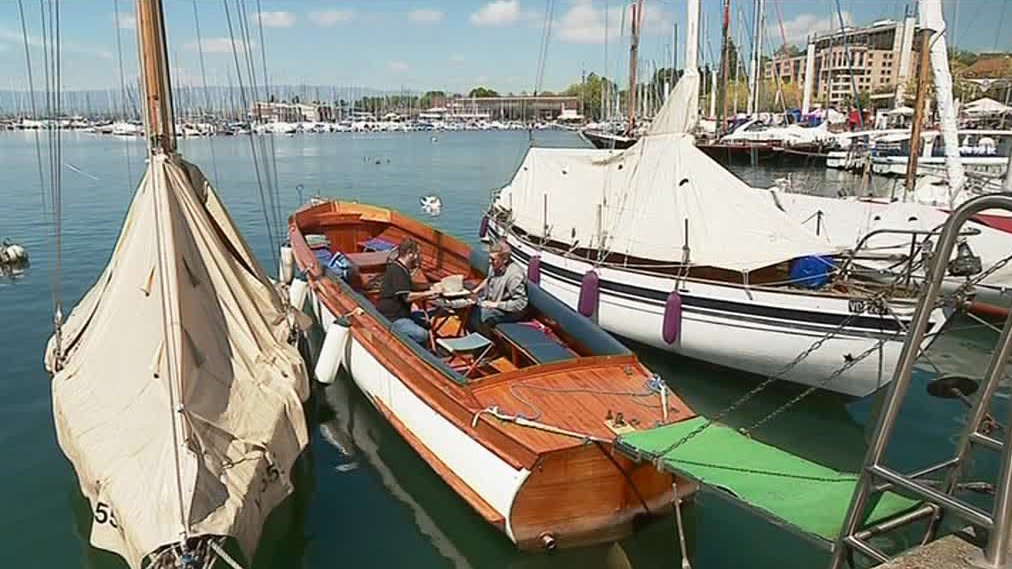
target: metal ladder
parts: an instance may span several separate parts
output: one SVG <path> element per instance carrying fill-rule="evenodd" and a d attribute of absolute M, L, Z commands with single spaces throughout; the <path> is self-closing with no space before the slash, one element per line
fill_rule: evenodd
<path fill-rule="evenodd" d="M 900 472 L 884 464 L 883 459 L 911 381 L 912 371 L 925 335 L 930 315 L 938 300 L 951 255 L 964 225 L 972 216 L 986 209 L 1002 209 L 1012 212 L 1012 194 L 992 194 L 971 199 L 955 210 L 950 216 L 940 236 L 938 246 L 928 266 L 927 287 L 921 296 L 884 401 L 854 494 L 834 549 L 830 569 L 840 569 L 847 563 L 853 565 L 853 552 L 858 552 L 878 563 L 888 562 L 889 557 L 869 542 L 870 538 L 923 519 L 931 519 L 923 543 L 933 538 L 942 514 L 951 514 L 988 533 L 986 546 L 973 562 L 976 566 L 994 569 L 1009 567 L 1008 549 L 1012 527 L 1012 445 L 991 436 L 984 425 L 989 404 L 1003 376 L 1008 358 L 1012 353 L 1012 314 L 1007 316 L 1000 337 L 979 388 L 979 397 L 971 406 L 965 427 L 954 454 L 950 459 L 912 473 Z M 1000 454 L 1000 470 L 995 485 L 995 498 L 990 513 L 956 496 L 959 480 L 975 446 Z M 899 516 L 865 528 L 870 502 L 885 492 L 894 490 L 923 501 L 923 506 Z M 925 480 L 927 476 L 943 472 L 946 477 L 941 485 L 931 485 Z"/>

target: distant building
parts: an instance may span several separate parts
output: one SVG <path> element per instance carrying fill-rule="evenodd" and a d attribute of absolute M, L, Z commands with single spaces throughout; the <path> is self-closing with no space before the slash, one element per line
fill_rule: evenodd
<path fill-rule="evenodd" d="M 310 104 L 302 103 L 276 102 L 266 102 L 258 101 L 253 104 L 251 111 L 251 117 L 262 122 L 326 122 L 333 121 L 335 117 L 334 109 L 331 105 L 314 103 Z"/>
<path fill-rule="evenodd" d="M 574 112 L 579 110 L 581 105 L 579 96 L 529 96 L 525 95 L 511 96 L 493 97 L 462 97 L 446 99 L 443 106 L 449 116 L 465 119 L 488 120 L 521 120 L 531 118 L 542 120 L 556 120 L 566 111 Z"/>
<path fill-rule="evenodd" d="M 852 97 L 854 90 L 871 93 L 872 99 L 889 99 L 887 106 L 893 106 L 893 100 L 902 100 L 907 79 L 915 75 L 917 44 L 913 41 L 916 29 L 913 17 L 908 17 L 902 22 L 882 20 L 861 28 L 851 28 L 811 38 L 814 49 L 814 80 L 812 90 L 812 106 L 827 103 L 832 106 L 840 106 Z M 806 54 L 796 56 L 778 56 L 766 62 L 763 76 L 767 79 L 778 78 L 780 82 L 803 85 L 805 80 Z"/>

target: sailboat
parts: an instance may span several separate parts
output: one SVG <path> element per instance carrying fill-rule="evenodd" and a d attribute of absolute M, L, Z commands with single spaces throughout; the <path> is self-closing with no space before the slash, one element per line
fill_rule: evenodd
<path fill-rule="evenodd" d="M 120 555 L 130 567 L 207 567 L 236 549 L 251 563 L 267 515 L 292 492 L 291 471 L 308 441 L 302 402 L 308 398 L 308 376 L 300 353 L 290 342 L 292 330 L 285 307 L 211 185 L 196 166 L 185 161 L 176 150 L 161 0 L 137 0 L 137 16 L 149 150 L 147 170 L 135 194 L 108 266 L 62 324 L 57 313 L 57 330 L 48 345 L 44 362 L 50 373 L 55 427 L 60 446 L 76 471 L 81 491 L 92 507 L 91 544 Z"/>
<path fill-rule="evenodd" d="M 507 237 L 517 258 L 544 289 L 594 319 L 604 328 L 620 336 L 713 363 L 854 396 L 867 396 L 890 379 L 914 305 L 915 290 L 869 282 L 834 281 L 831 269 L 840 250 L 797 223 L 695 147 L 690 133 L 697 118 L 698 71 L 690 65 L 644 137 L 626 151 L 530 148 L 511 182 L 500 189 L 483 224 L 492 237 Z M 689 47 L 695 42 L 694 11 L 690 2 Z M 932 325 L 938 327 L 947 318 L 941 309 L 932 313 Z"/>

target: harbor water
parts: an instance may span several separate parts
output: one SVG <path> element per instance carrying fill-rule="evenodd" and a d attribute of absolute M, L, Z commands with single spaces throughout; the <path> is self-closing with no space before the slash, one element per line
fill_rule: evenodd
<path fill-rule="evenodd" d="M 0 442 L 7 458 L 0 474 L 4 511 L 0 519 L 0 559 L 10 567 L 125 567 L 117 556 L 89 547 L 90 509 L 79 492 L 73 470 L 58 448 L 51 413 L 49 378 L 41 363 L 57 297 L 69 311 L 92 284 L 108 260 L 143 166 L 144 141 L 66 132 L 63 144 L 63 264 L 57 273 L 49 193 L 41 191 L 34 133 L 0 133 L 0 238 L 11 238 L 27 247 L 32 263 L 23 273 L 0 275 L 0 417 Z M 646 522 L 619 544 L 537 554 L 516 552 L 511 543 L 466 506 L 381 418 L 349 382 L 341 381 L 317 393 L 311 421 L 312 443 L 297 479 L 298 493 L 270 518 L 254 566 L 259 568 L 388 567 L 533 567 L 556 568 L 623 567 L 616 560 L 624 555 L 634 567 L 679 567 L 680 554 L 673 516 Z M 443 201 L 442 215 L 426 221 L 466 241 L 476 243 L 478 222 L 493 190 L 509 180 L 531 141 L 526 131 L 381 133 L 280 136 L 274 138 L 280 208 L 285 215 L 314 194 L 371 202 L 420 216 L 419 197 L 437 194 Z M 695 569 L 823 567 L 829 555 L 816 544 L 726 499 L 717 491 L 703 491 L 685 510 L 689 556 Z M 828 393 L 816 393 L 753 433 L 754 437 L 830 467 L 854 471 L 862 460 L 877 403 L 876 396 L 853 402 Z M 240 136 L 180 140 L 181 151 L 211 179 L 261 261 L 274 273 L 273 255 L 252 163 L 250 138 Z M 890 458 L 898 467 L 915 468 L 948 455 L 962 417 L 960 402 L 930 398 L 924 390 L 930 371 L 918 371 Z M 634 345 L 641 358 L 700 414 L 716 414 L 763 379 Z M 957 325 L 957 330 L 934 345 L 931 356 L 935 366 L 980 376 L 995 334 L 985 328 Z M 892 181 L 862 185 L 859 177 L 804 166 L 789 173 L 793 187 L 826 195 L 891 192 Z M 747 427 L 801 392 L 796 386 L 775 384 L 726 419 L 733 426 Z M 737 173 L 755 186 L 769 186 L 789 172 L 760 167 L 738 169 Z M 562 131 L 534 132 L 536 144 L 565 146 L 582 145 L 573 133 Z M 995 462 L 989 456 L 974 465 L 981 473 L 993 473 Z M 735 457 L 717 457 L 731 467 Z M 48 172 L 42 132 L 43 168 Z M 784 492 L 791 492 L 790 479 L 784 479 Z"/>

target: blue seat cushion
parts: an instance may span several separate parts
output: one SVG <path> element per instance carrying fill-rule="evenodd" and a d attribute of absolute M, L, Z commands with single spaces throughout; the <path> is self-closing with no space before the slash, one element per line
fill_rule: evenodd
<path fill-rule="evenodd" d="M 501 335 L 535 361 L 540 364 L 569 360 L 577 357 L 568 348 L 556 339 L 548 335 L 539 327 L 531 323 L 518 322 L 514 323 L 500 323 L 495 326 L 495 331 Z"/>
<path fill-rule="evenodd" d="M 363 251 L 392 251 L 397 245 L 383 238 L 376 237 L 369 239 L 362 243 Z"/>

